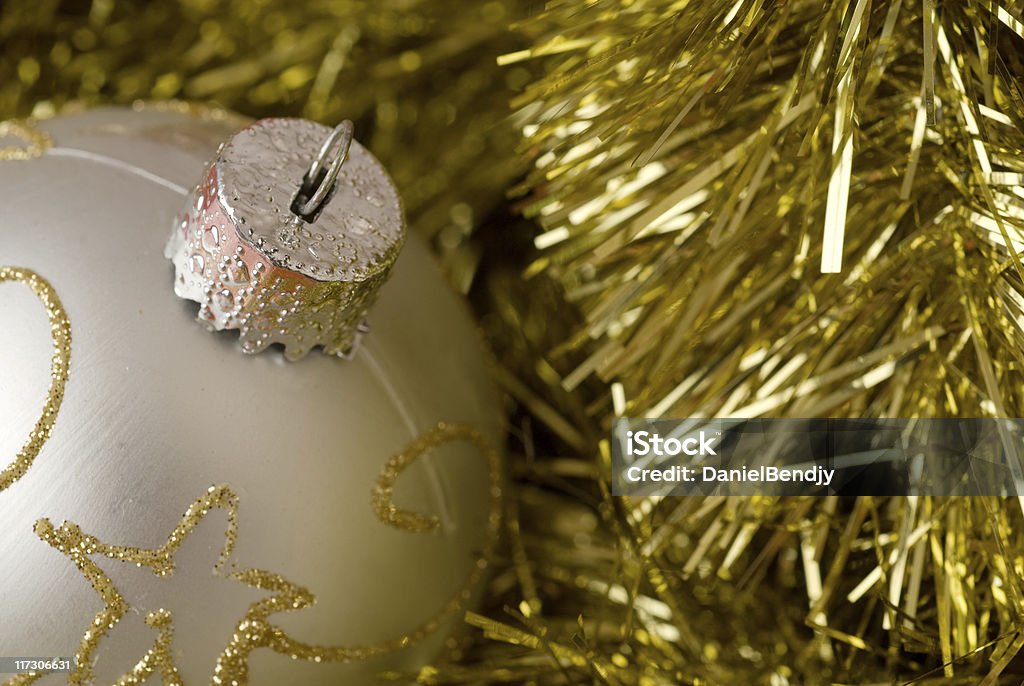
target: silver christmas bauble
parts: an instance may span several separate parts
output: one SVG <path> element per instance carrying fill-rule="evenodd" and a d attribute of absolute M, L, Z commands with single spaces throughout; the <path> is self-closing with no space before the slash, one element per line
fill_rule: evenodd
<path fill-rule="evenodd" d="M 0 656 L 75 656 L 90 663 L 41 678 L 40 683 L 132 683 L 150 678 L 153 683 L 365 684 L 382 671 L 414 670 L 435 656 L 477 591 L 495 528 L 499 404 L 468 309 L 447 287 L 424 246 L 411 235 L 367 315 L 370 330 L 348 360 L 315 349 L 293 363 L 274 345 L 254 355 L 242 354 L 238 331 L 210 332 L 195 322 L 197 304 L 174 295 L 175 268 L 162 254 L 168 237 L 222 142 L 237 126 L 230 117 L 154 108 L 104 108 L 66 115 L 35 125 L 26 159 L 0 159 L 0 525 Z M 377 164 L 364 149 L 352 144 L 356 162 Z"/>

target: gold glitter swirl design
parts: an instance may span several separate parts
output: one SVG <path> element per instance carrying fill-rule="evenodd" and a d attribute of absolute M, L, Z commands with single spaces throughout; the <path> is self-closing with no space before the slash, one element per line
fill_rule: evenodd
<path fill-rule="evenodd" d="M 391 458 L 385 466 L 378 478 L 372 494 L 373 508 L 378 518 L 387 525 L 413 533 L 431 533 L 440 529 L 440 520 L 436 517 L 400 509 L 392 501 L 394 484 L 400 475 L 425 453 L 444 444 L 458 440 L 471 441 L 480 447 L 492 461 L 490 466 L 493 475 L 499 473 L 500 465 L 496 462 L 497 457 L 487 440 L 480 432 L 470 426 L 441 423 L 431 431 L 422 435 L 404 450 Z M 500 483 L 492 483 L 492 487 L 500 488 Z"/>
<path fill-rule="evenodd" d="M 155 550 L 107 544 L 82 530 L 76 523 L 64 522 L 57 528 L 47 519 L 39 519 L 34 528 L 39 538 L 65 555 L 72 561 L 104 602 L 104 607 L 95 617 L 82 638 L 75 656 L 76 668 L 68 675 L 67 684 L 77 686 L 92 683 L 95 654 L 102 640 L 129 611 L 130 605 L 92 557 L 97 555 L 147 568 L 161 578 L 174 572 L 174 557 L 179 547 L 205 517 L 213 510 L 225 510 L 228 520 L 224 545 L 213 571 L 221 573 L 233 551 L 237 536 L 238 497 L 228 486 L 209 487 L 206 494 L 192 503 L 164 544 Z M 142 683 L 155 671 L 159 672 L 165 684 L 180 684 L 170 644 L 173 633 L 171 613 L 161 609 L 147 615 L 146 622 L 160 634 L 153 646 L 131 671 L 118 679 L 117 686 L 125 686 Z M 23 686 L 41 677 L 44 673 L 34 672 L 9 682 L 7 686 Z"/>
<path fill-rule="evenodd" d="M 403 636 L 372 644 L 341 646 L 324 646 L 305 643 L 294 639 L 281 629 L 270 624 L 267 618 L 278 612 L 300 609 L 312 604 L 314 598 L 306 590 L 277 575 L 253 570 L 232 575 L 247 585 L 277 594 L 253 605 L 238 625 L 231 643 L 218 660 L 215 672 L 216 683 L 246 683 L 248 653 L 265 646 L 298 660 L 348 662 L 366 659 L 405 648 L 422 640 L 433 633 L 466 603 L 485 573 L 497 543 L 502 511 L 501 459 L 493 444 L 478 430 L 468 425 L 440 423 L 387 461 L 373 492 L 374 509 L 385 524 L 411 531 L 432 531 L 438 526 L 435 519 L 400 510 L 391 501 L 392 486 L 400 474 L 426 452 L 456 441 L 467 441 L 478 446 L 488 460 L 491 505 L 483 550 L 461 587 L 434 615 Z"/>
<path fill-rule="evenodd" d="M 27 160 L 41 156 L 52 144 L 52 140 L 49 135 L 39 129 L 29 120 L 5 120 L 0 123 L 0 138 L 13 137 L 21 139 L 26 145 L 15 145 L 0 147 L 0 161 L 7 160 Z"/>
<path fill-rule="evenodd" d="M 158 634 L 153 646 L 137 664 L 129 674 L 123 676 L 118 682 L 118 686 L 128 686 L 145 682 L 153 672 L 158 672 L 161 678 L 161 683 L 165 686 L 181 686 L 182 682 L 177 669 L 173 661 L 173 655 L 171 651 L 174 631 L 171 612 L 160 609 L 147 614 L 145 621 L 147 625 L 157 630 Z"/>
<path fill-rule="evenodd" d="M 53 348 L 50 376 L 51 380 L 42 412 L 26 443 L 11 463 L 0 472 L 0 493 L 26 473 L 48 439 L 62 403 L 69 372 L 71 352 L 71 329 L 69 319 L 56 292 L 48 281 L 31 270 L 14 267 L 0 267 L 0 282 L 13 281 L 26 285 L 35 293 L 44 306 L 49 319 Z"/>
<path fill-rule="evenodd" d="M 184 541 L 211 511 L 222 510 L 227 514 L 226 540 L 213 570 L 233 581 L 271 594 L 249 606 L 217 660 L 212 683 L 241 685 L 248 682 L 248 655 L 261 647 L 289 657 L 318 662 L 350 662 L 405 648 L 433 633 L 470 598 L 474 587 L 481 581 L 496 544 L 501 515 L 501 467 L 498 453 L 482 433 L 467 425 L 441 423 L 388 461 L 374 491 L 374 509 L 391 513 L 385 522 L 397 526 L 410 518 L 427 524 L 417 530 L 436 530 L 436 520 L 400 511 L 390 502 L 391 488 L 400 473 L 426 452 L 455 441 L 468 441 L 479 446 L 488 459 L 491 506 L 484 550 L 461 587 L 436 614 L 408 634 L 375 644 L 344 646 L 321 646 L 298 641 L 269 620 L 274 614 L 308 608 L 316 598 L 308 590 L 278 574 L 260 569 L 236 569 L 229 562 L 238 536 L 238 496 L 226 485 L 214 486 L 189 506 L 179 523 L 160 548 L 148 549 L 107 544 L 82 530 L 77 524 L 66 522 L 56 527 L 46 518 L 39 520 L 34 528 L 39 537 L 71 560 L 104 602 L 104 607 L 95 617 L 82 638 L 75 657 L 76 667 L 67 678 L 69 686 L 84 686 L 93 682 L 93 665 L 101 642 L 130 609 L 130 605 L 92 557 L 97 555 L 149 569 L 161 578 L 174 572 L 174 556 Z M 172 647 L 173 624 L 171 612 L 161 609 L 147 614 L 146 623 L 157 631 L 156 641 L 132 669 L 117 680 L 117 686 L 131 686 L 145 682 L 156 672 L 164 685 L 181 685 Z M 27 686 L 46 674 L 34 672 L 13 677 L 5 686 Z"/>

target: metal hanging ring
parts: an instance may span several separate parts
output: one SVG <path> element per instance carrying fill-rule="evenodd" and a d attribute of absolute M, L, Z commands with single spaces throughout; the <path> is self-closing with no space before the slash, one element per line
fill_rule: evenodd
<path fill-rule="evenodd" d="M 348 156 L 353 137 L 354 126 L 351 120 L 344 120 L 335 128 L 323 143 L 316 157 L 303 177 L 301 185 L 292 202 L 291 211 L 309 223 L 315 221 L 320 212 L 329 200 L 335 189 L 338 175 Z M 329 157 L 336 148 L 340 149 L 325 171 Z"/>

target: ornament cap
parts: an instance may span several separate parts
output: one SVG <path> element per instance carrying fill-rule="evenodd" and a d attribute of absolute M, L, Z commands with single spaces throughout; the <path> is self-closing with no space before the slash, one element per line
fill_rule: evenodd
<path fill-rule="evenodd" d="M 317 345 L 329 354 L 350 357 L 367 328 L 365 317 L 395 262 L 404 240 L 405 227 L 399 195 L 383 166 L 352 137 L 352 122 L 344 122 L 334 129 L 307 120 L 278 118 L 255 121 L 223 144 L 172 233 L 164 253 L 175 266 L 175 293 L 200 304 L 197 320 L 212 330 L 238 329 L 243 352 L 256 353 L 277 342 L 283 345 L 288 359 L 299 359 Z"/>

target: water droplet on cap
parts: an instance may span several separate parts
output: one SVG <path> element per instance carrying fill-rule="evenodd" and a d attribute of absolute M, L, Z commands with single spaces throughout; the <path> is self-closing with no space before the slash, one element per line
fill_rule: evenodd
<path fill-rule="evenodd" d="M 213 252 L 218 248 L 220 241 L 220 236 L 218 227 L 214 225 L 210 225 L 204 230 L 202 237 L 202 242 L 203 248 L 209 252 Z"/>
<path fill-rule="evenodd" d="M 353 234 L 363 235 L 374 228 L 372 223 L 364 217 L 360 216 L 355 216 L 348 222 L 349 228 Z"/>
<path fill-rule="evenodd" d="M 216 303 L 221 310 L 225 311 L 229 311 L 234 308 L 235 301 L 234 300 L 234 295 L 230 289 L 223 289 L 216 294 Z"/>
<path fill-rule="evenodd" d="M 227 271 L 226 280 L 227 281 L 233 284 L 247 284 L 250 279 L 249 272 L 245 262 L 238 260 L 231 265 Z"/>

